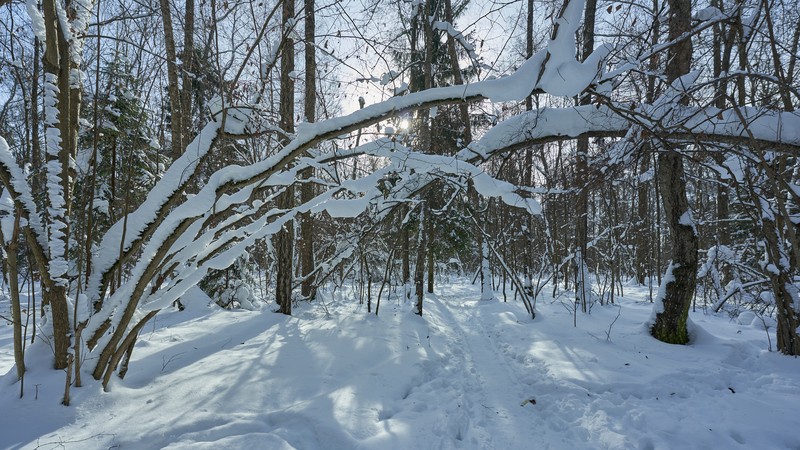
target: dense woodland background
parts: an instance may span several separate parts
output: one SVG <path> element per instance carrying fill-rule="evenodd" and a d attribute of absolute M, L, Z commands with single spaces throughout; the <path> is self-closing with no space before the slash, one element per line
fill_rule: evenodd
<path fill-rule="evenodd" d="M 65 404 L 72 386 L 125 374 L 140 330 L 162 308 L 182 307 L 180 296 L 197 283 L 223 308 L 254 308 L 267 299 L 288 315 L 294 302 L 313 301 L 318 287 L 352 281 L 363 287 L 361 299 L 375 315 L 388 288 L 402 285 L 422 316 L 424 291 L 433 292 L 448 274 L 463 273 L 482 285 L 487 300 L 500 288 L 504 300 L 523 302 L 532 318 L 543 288 L 568 296 L 577 316 L 598 303 L 614 302 L 629 279 L 648 286 L 656 310 L 650 332 L 665 343 L 688 343 L 686 320 L 689 308 L 753 312 L 776 323 L 778 351 L 800 355 L 800 240 L 800 126 L 797 66 L 800 16 L 796 3 L 777 0 L 501 2 L 480 0 L 344 1 L 230 1 L 0 0 L 0 169 L 4 291 L 11 306 L 17 376 L 24 381 L 26 345 L 41 339 L 52 348 L 54 368 L 66 370 Z"/>

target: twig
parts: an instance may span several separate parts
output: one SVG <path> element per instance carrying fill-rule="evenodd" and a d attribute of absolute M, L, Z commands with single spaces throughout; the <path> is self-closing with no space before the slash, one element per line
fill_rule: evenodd
<path fill-rule="evenodd" d="M 768 351 L 772 353 L 771 337 L 770 339 L 769 327 L 766 323 L 765 318 L 761 315 L 757 315 L 757 317 L 761 320 L 768 339 Z"/>
<path fill-rule="evenodd" d="M 109 436 L 115 437 L 117 434 L 109 433 L 98 433 L 100 434 L 93 435 L 83 439 L 73 440 L 67 441 L 61 440 L 39 444 L 39 439 L 37 439 L 37 445 L 34 449 L 39 449 L 45 446 L 61 447 L 66 448 L 64 444 L 71 444 L 83 442 L 91 440 L 98 437 Z"/>
<path fill-rule="evenodd" d="M 621 311 L 622 307 L 618 305 L 617 306 L 618 311 L 615 318 L 611 323 L 608 328 L 606 332 L 607 337 L 607 341 L 611 341 L 610 337 L 613 326 L 619 318 L 621 314 Z"/>
<path fill-rule="evenodd" d="M 163 373 L 168 364 L 174 360 L 179 358 L 181 355 L 185 353 L 186 352 L 181 352 L 172 356 L 167 360 L 165 361 L 163 355 L 162 358 L 162 366 L 161 373 Z"/>

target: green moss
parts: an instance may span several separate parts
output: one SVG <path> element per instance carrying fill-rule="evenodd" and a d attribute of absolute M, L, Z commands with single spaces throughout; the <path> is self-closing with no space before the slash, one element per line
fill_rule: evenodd
<path fill-rule="evenodd" d="M 661 317 L 662 314 L 658 314 L 655 323 L 651 329 L 651 335 L 658 340 L 666 343 L 684 345 L 689 343 L 689 336 L 687 327 L 688 317 L 688 309 L 687 311 L 682 312 L 678 320 L 677 327 L 674 328 L 669 325 L 668 321 L 663 320 Z"/>

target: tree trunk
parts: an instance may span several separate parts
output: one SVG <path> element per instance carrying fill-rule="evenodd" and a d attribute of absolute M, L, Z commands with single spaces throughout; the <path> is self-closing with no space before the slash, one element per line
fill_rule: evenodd
<path fill-rule="evenodd" d="M 434 192 L 430 188 L 425 194 L 425 199 L 419 216 L 420 224 L 417 252 L 417 262 L 414 268 L 414 284 L 416 288 L 417 302 L 417 314 L 422 315 L 422 303 L 424 287 L 425 261 L 426 254 L 430 266 L 433 262 L 433 249 L 428 248 L 431 243 L 429 237 L 429 231 L 433 230 L 432 217 L 425 212 L 431 208 Z M 433 0 L 426 0 L 422 25 L 425 35 L 425 57 L 422 65 L 424 89 L 430 89 L 433 85 L 433 31 L 429 17 L 433 17 Z M 424 151 L 432 152 L 433 144 L 433 128 L 430 123 L 430 116 L 427 109 L 420 112 L 420 145 Z M 433 292 L 433 276 L 430 275 L 428 292 Z"/>
<path fill-rule="evenodd" d="M 578 196 L 576 203 L 575 265 L 576 279 L 575 291 L 577 300 L 583 312 L 587 312 L 587 306 L 591 292 L 587 259 L 588 231 L 588 165 L 589 137 L 584 137 L 577 140 L 575 173 Z M 597 0 L 586 0 L 585 13 L 582 34 L 582 53 L 581 58 L 584 62 L 592 52 L 594 44 L 594 31 Z M 580 96 L 579 105 L 591 105 L 591 95 L 586 91 Z"/>
<path fill-rule="evenodd" d="M 686 193 L 686 185 L 682 157 L 677 151 L 671 148 L 663 148 L 658 158 L 658 178 L 665 217 L 671 232 L 671 253 L 672 261 L 663 282 L 656 308 L 656 317 L 651 330 L 652 335 L 663 342 L 678 344 L 685 344 L 689 342 L 687 323 L 689 310 L 696 286 L 698 239 Z M 668 82 L 672 82 L 689 71 L 692 56 L 692 44 L 690 39 L 685 39 L 669 47 L 666 73 Z M 669 40 L 676 39 L 691 29 L 691 2 L 687 0 L 669 0 Z"/>
<path fill-rule="evenodd" d="M 402 272 L 402 283 L 405 285 L 410 282 L 410 234 L 408 228 L 408 224 L 404 223 L 403 222 L 408 212 L 408 206 L 404 206 L 399 209 L 400 213 L 399 216 L 399 224 L 401 236 L 400 238 L 401 242 Z"/>
<path fill-rule="evenodd" d="M 637 214 L 636 224 L 634 229 L 635 235 L 635 274 L 638 284 L 644 285 L 646 278 L 649 274 L 649 268 L 650 264 L 648 260 L 651 252 L 650 243 L 651 237 L 649 233 L 650 229 L 649 224 L 649 187 L 647 182 L 639 180 L 637 187 Z M 651 148 L 647 143 L 642 152 L 643 156 L 640 167 L 639 174 L 644 175 L 650 167 L 649 158 Z"/>
<path fill-rule="evenodd" d="M 533 213 L 527 219 L 527 231 L 525 234 L 524 264 L 525 268 L 525 287 L 527 295 L 532 298 L 534 293 L 533 286 L 534 256 L 533 247 L 534 237 L 533 233 L 534 225 Z M 526 0 L 527 11 L 526 18 L 526 58 L 532 58 L 533 52 L 534 0 Z M 525 149 L 524 156 L 524 184 L 529 187 L 533 187 L 533 148 L 529 146 Z M 533 111 L 533 95 L 528 95 L 525 99 L 525 111 Z"/>
<path fill-rule="evenodd" d="M 282 13 L 284 41 L 282 48 L 280 85 L 280 126 L 286 133 L 294 133 L 294 82 L 290 75 L 294 68 L 294 41 L 288 29 L 291 25 L 294 18 L 295 0 L 284 0 Z M 294 222 L 288 221 L 276 235 L 277 265 L 276 292 L 276 301 L 279 306 L 279 312 L 291 316 L 292 300 L 291 295 L 293 271 Z M 279 197 L 277 201 L 279 208 L 286 210 L 294 207 L 294 190 L 291 186 L 287 186 L 285 191 Z M 284 139 L 284 144 L 288 144 L 288 139 Z"/>
<path fill-rule="evenodd" d="M 733 46 L 733 39 L 735 28 L 731 27 L 731 31 L 726 39 L 723 26 L 720 24 L 713 26 L 713 76 L 721 79 L 716 83 L 715 106 L 721 110 L 725 108 L 728 91 L 728 81 L 720 76 L 730 72 L 730 56 Z M 730 227 L 726 224 L 729 216 L 729 200 L 728 187 L 725 180 L 719 175 L 717 179 L 716 206 L 716 221 L 715 232 L 717 245 L 728 245 L 730 241 Z M 711 155 L 717 164 L 723 164 L 725 155 L 716 152 Z M 722 285 L 727 284 L 730 270 L 725 269 L 722 274 Z M 725 6 L 721 0 L 713 0 L 712 5 L 723 11 Z"/>
<path fill-rule="evenodd" d="M 671 234 L 671 257 L 672 261 L 662 282 L 664 285 L 661 290 L 663 297 L 657 299 L 663 302 L 663 310 L 657 313 L 655 322 L 651 330 L 654 337 L 664 342 L 678 344 L 686 344 L 690 340 L 686 326 L 689 310 L 696 285 L 698 238 L 691 217 L 690 209 L 686 194 L 683 164 L 681 155 L 673 150 L 665 150 L 659 157 L 659 166 L 658 175 L 664 212 Z"/>
<path fill-rule="evenodd" d="M 305 98 L 304 109 L 306 121 L 310 123 L 315 122 L 316 94 L 316 64 L 315 41 L 315 0 L 304 0 L 305 18 Z M 314 269 L 314 248 L 313 244 L 314 232 L 314 222 L 313 215 L 309 212 L 301 215 L 300 240 L 301 252 L 300 256 L 301 262 L 301 274 L 303 278 L 301 289 L 302 296 L 307 299 L 314 299 L 316 290 L 311 274 Z M 301 184 L 301 203 L 306 203 L 314 197 L 313 186 L 310 182 L 306 181 Z M 302 180 L 307 180 L 313 177 L 314 171 L 312 167 L 302 171 L 299 175 Z"/>
<path fill-rule="evenodd" d="M 774 214 L 762 213 L 761 224 L 771 268 L 767 269 L 777 310 L 777 347 L 782 353 L 795 356 L 800 355 L 800 337 L 797 332 L 800 325 L 800 294 L 793 280 L 800 263 L 800 243 L 798 239 L 797 226 L 792 219 L 786 204 L 788 193 L 782 192 L 779 178 L 785 173 L 791 174 L 793 170 L 787 170 L 787 155 L 781 155 L 774 164 L 774 170 L 767 172 L 770 195 L 774 201 Z M 775 77 L 780 81 L 779 92 L 785 111 L 794 111 L 790 90 L 792 80 L 784 73 L 768 2 L 764 1 L 765 16 L 772 54 Z M 791 71 L 796 55 L 792 55 L 789 73 Z M 765 162 L 766 157 L 761 155 L 761 160 Z"/>
<path fill-rule="evenodd" d="M 180 157 L 184 149 L 184 139 L 182 126 L 184 122 L 183 117 L 182 99 L 179 82 L 179 78 L 177 62 L 177 53 L 175 43 L 169 0 L 159 0 L 160 7 L 164 32 L 164 41 L 166 56 L 168 84 L 168 90 L 170 105 L 171 147 L 171 153 L 170 157 L 174 160 Z"/>
<path fill-rule="evenodd" d="M 427 208 L 424 203 L 420 213 L 418 230 L 417 253 L 416 257 L 414 278 L 416 301 L 416 314 L 422 316 L 423 310 L 424 286 L 424 275 L 426 247 L 426 234 L 424 222 L 425 220 L 425 212 Z"/>
<path fill-rule="evenodd" d="M 49 257 L 46 262 L 49 267 L 41 267 L 40 271 L 48 273 L 54 282 L 43 290 L 42 297 L 43 305 L 49 305 L 52 317 L 54 361 L 55 369 L 65 369 L 68 364 L 67 358 L 70 341 L 69 309 L 67 301 L 66 258 L 68 246 L 69 222 L 67 197 L 69 197 L 71 181 L 69 169 L 70 149 L 78 144 L 72 141 L 72 127 L 77 125 L 77 117 L 74 125 L 71 120 L 71 113 L 77 110 L 70 107 L 70 102 L 73 98 L 70 91 L 70 73 L 71 65 L 69 45 L 65 37 L 61 22 L 57 19 L 55 0 L 46 0 L 43 5 L 46 28 L 46 46 L 44 62 L 45 82 L 45 111 L 47 180 L 46 185 L 50 219 L 48 230 Z"/>
<path fill-rule="evenodd" d="M 11 305 L 13 333 L 13 350 L 17 376 L 20 381 L 24 377 L 25 370 L 22 331 L 22 323 L 20 295 L 18 281 L 19 277 L 18 262 L 18 248 L 20 229 L 20 219 L 18 208 L 15 212 L 13 233 L 6 248 L 7 257 L 6 260 L 6 273 Z M 4 242 L 5 238 L 0 231 L 0 237 Z"/>
<path fill-rule="evenodd" d="M 637 186 L 637 224 L 635 228 L 635 244 L 636 277 L 639 284 L 644 284 L 647 277 L 653 277 L 653 249 L 651 227 L 653 223 L 650 212 L 650 188 L 649 184 L 640 180 Z M 649 67 L 651 74 L 647 76 L 645 100 L 648 104 L 652 104 L 656 97 L 656 73 L 658 69 L 659 59 L 659 52 L 649 58 Z M 653 147 L 650 142 L 643 142 L 642 159 L 639 174 L 644 176 L 650 168 L 655 169 L 652 157 Z M 659 43 L 661 23 L 658 16 L 654 16 L 650 32 L 651 36 L 650 44 L 653 48 Z M 659 256 L 655 271 L 660 282 L 660 258 Z M 658 0 L 653 0 L 653 11 L 658 11 L 660 7 Z M 656 209 L 660 211 L 658 204 L 658 187 L 655 188 Z M 660 220 L 655 221 L 660 224 Z"/>
<path fill-rule="evenodd" d="M 184 25 L 184 43 L 182 55 L 182 80 L 180 98 L 181 117 L 180 128 L 182 146 L 175 155 L 176 158 L 180 156 L 185 149 L 185 146 L 189 144 L 191 137 L 192 119 L 193 75 L 195 70 L 194 51 L 194 31 L 195 9 L 194 0 L 185 0 Z"/>
<path fill-rule="evenodd" d="M 477 238 L 477 245 L 479 256 L 479 276 L 481 288 L 481 300 L 494 300 L 494 295 L 489 256 L 489 246 L 484 235 L 484 227 L 483 214 L 480 196 L 471 184 L 469 188 L 475 210 L 475 231 Z"/>
<path fill-rule="evenodd" d="M 432 218 L 428 217 L 426 225 L 426 233 L 427 259 L 427 293 L 434 293 L 434 278 L 435 274 L 434 257 L 434 248 L 433 243 L 435 239 L 434 234 L 434 226 Z"/>
<path fill-rule="evenodd" d="M 800 336 L 798 336 L 798 327 L 800 327 L 800 311 L 794 308 L 799 302 L 797 289 L 792 280 L 790 267 L 786 267 L 790 259 L 779 236 L 775 220 L 768 214 L 763 214 L 761 221 L 762 232 L 765 238 L 768 259 L 774 268 L 769 271 L 770 282 L 777 310 L 776 318 L 777 322 L 777 347 L 779 351 L 787 355 L 800 355 Z"/>

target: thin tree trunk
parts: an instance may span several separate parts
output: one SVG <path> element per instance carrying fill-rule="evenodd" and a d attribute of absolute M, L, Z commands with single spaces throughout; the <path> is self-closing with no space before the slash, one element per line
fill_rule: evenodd
<path fill-rule="evenodd" d="M 282 13 L 284 42 L 282 48 L 280 86 L 280 126 L 287 133 L 294 133 L 294 81 L 290 75 L 294 70 L 294 41 L 288 29 L 291 25 L 294 18 L 295 0 L 284 0 Z M 288 221 L 277 234 L 276 239 L 277 260 L 276 301 L 279 306 L 279 312 L 291 316 L 292 302 L 291 293 L 293 272 L 294 222 Z M 292 186 L 287 186 L 285 190 L 279 197 L 277 201 L 279 208 L 287 210 L 294 206 L 294 190 Z M 284 145 L 288 143 L 288 139 L 284 139 Z"/>
<path fill-rule="evenodd" d="M 93 106 L 93 120 L 92 127 L 93 131 L 92 140 L 92 154 L 90 159 L 89 180 L 89 185 L 86 189 L 88 195 L 86 211 L 85 236 L 84 252 L 85 256 L 85 284 L 89 283 L 92 267 L 92 245 L 94 238 L 94 204 L 97 179 L 97 170 L 98 156 L 100 113 L 98 101 L 99 97 L 100 83 L 101 43 L 101 35 L 99 27 L 98 30 L 96 44 L 96 53 L 95 76 Z M 98 0 L 95 19 L 100 23 L 100 3 Z M 81 283 L 81 279 L 77 282 Z"/>
<path fill-rule="evenodd" d="M 642 286 L 645 282 L 646 276 L 649 275 L 649 259 L 651 251 L 650 242 L 651 239 L 649 223 L 649 187 L 647 182 L 639 180 L 637 187 L 637 216 L 636 225 L 634 229 L 635 235 L 635 271 L 637 282 Z M 640 167 L 639 174 L 644 175 L 650 167 L 649 163 L 651 147 L 645 143 L 642 154 L 643 155 Z"/>
<path fill-rule="evenodd" d="M 310 123 L 315 121 L 316 95 L 316 63 L 315 40 L 315 0 L 304 0 L 305 18 L 305 98 L 304 109 L 306 121 Z M 301 252 L 300 256 L 301 262 L 301 274 L 303 278 L 301 286 L 301 293 L 304 298 L 311 299 L 315 298 L 316 290 L 311 274 L 314 269 L 314 248 L 313 244 L 314 232 L 314 222 L 313 215 L 309 212 L 301 215 L 300 240 Z M 314 197 L 313 186 L 309 181 L 303 181 L 301 187 L 301 202 L 306 203 Z M 299 172 L 301 180 L 307 180 L 313 177 L 314 171 L 312 167 Z"/>
<path fill-rule="evenodd" d="M 185 0 L 184 25 L 184 43 L 182 55 L 182 65 L 181 69 L 182 75 L 182 81 L 180 97 L 181 116 L 180 124 L 181 141 L 182 145 L 176 154 L 176 158 L 180 156 L 190 141 L 191 137 L 192 113 L 192 98 L 193 91 L 192 87 L 195 61 L 194 60 L 194 31 L 195 9 L 194 0 Z"/>
<path fill-rule="evenodd" d="M 588 243 L 588 168 L 589 137 L 577 139 L 575 176 L 578 193 L 576 204 L 575 264 L 576 276 L 575 292 L 577 300 L 580 304 L 583 312 L 587 312 L 589 299 L 587 297 L 591 295 L 588 277 L 587 247 Z M 584 62 L 592 52 L 594 45 L 594 33 L 597 0 L 587 0 L 584 13 L 584 22 L 582 32 L 582 53 L 581 58 Z M 586 92 L 580 95 L 579 105 L 591 105 L 591 95 Z"/>
<path fill-rule="evenodd" d="M 402 277 L 402 281 L 404 285 L 410 282 L 410 234 L 408 228 L 408 224 L 402 223 L 408 213 L 408 206 L 404 206 L 399 209 L 400 212 L 399 217 L 399 224 L 401 236 Z"/>
<path fill-rule="evenodd" d="M 525 268 L 525 283 L 526 295 L 532 297 L 534 293 L 533 284 L 533 277 L 534 257 L 533 246 L 534 238 L 533 234 L 534 224 L 533 213 L 527 219 L 527 225 L 528 229 L 525 235 L 525 248 L 523 254 L 525 258 L 524 264 Z M 526 58 L 531 58 L 533 54 L 533 32 L 534 0 L 527 0 L 526 4 L 527 8 L 526 23 Z M 533 148 L 529 147 L 525 149 L 524 158 L 524 180 L 525 186 L 533 187 Z M 525 99 L 525 111 L 533 111 L 533 95 L 528 95 Z"/>
<path fill-rule="evenodd" d="M 716 206 L 716 220 L 715 233 L 717 245 L 727 245 L 730 240 L 729 231 L 726 220 L 729 215 L 729 209 L 728 188 L 721 176 L 717 176 Z M 724 34 L 724 29 L 720 23 L 713 27 L 713 77 L 718 78 L 730 71 L 730 50 L 732 46 L 732 32 L 730 39 L 726 40 Z M 715 95 L 715 106 L 721 110 L 725 108 L 728 84 L 726 80 L 721 79 L 717 83 Z M 724 155 L 720 153 L 713 153 L 712 157 L 717 164 L 723 164 Z M 711 3 L 722 11 L 724 6 L 722 0 L 716 0 Z M 723 284 L 727 284 L 727 275 L 723 273 Z"/>
<path fill-rule="evenodd" d="M 433 244 L 435 239 L 434 236 L 434 227 L 432 218 L 428 217 L 426 225 L 427 261 L 427 293 L 434 293 L 434 278 L 435 272 L 434 259 L 434 248 Z"/>
<path fill-rule="evenodd" d="M 25 368 L 23 344 L 21 310 L 20 295 L 18 281 L 19 276 L 18 263 L 18 249 L 20 229 L 20 218 L 19 211 L 15 210 L 13 233 L 6 248 L 6 271 L 10 297 L 12 318 L 13 334 L 13 350 L 17 376 L 18 380 L 22 380 L 26 369 Z M 0 238 L 5 239 L 0 232 Z M 22 390 L 19 395 L 22 397 Z M 34 282 L 29 279 L 29 283 Z"/>
<path fill-rule="evenodd" d="M 40 47 L 41 43 L 38 39 L 34 39 L 34 53 L 31 95 L 31 163 L 33 167 L 42 167 L 41 143 L 39 133 L 40 124 L 39 107 L 39 89 L 40 67 Z M 32 175 L 32 190 L 35 195 L 43 191 L 43 176 L 42 171 L 35 171 Z"/>
<path fill-rule="evenodd" d="M 423 310 L 424 286 L 425 248 L 426 250 L 426 235 L 424 222 L 425 218 L 427 206 L 424 203 L 420 213 L 418 230 L 417 251 L 415 266 L 415 273 L 414 277 L 416 301 L 416 314 L 422 316 Z"/>
<path fill-rule="evenodd" d="M 177 55 L 174 36 L 174 31 L 170 9 L 169 0 L 159 0 L 160 7 L 164 32 L 164 41 L 166 56 L 167 67 L 168 89 L 170 104 L 171 150 L 171 158 L 174 160 L 180 157 L 183 152 L 184 147 L 183 124 L 184 123 L 183 116 L 182 97 L 179 85 L 179 79 L 177 63 Z"/>
<path fill-rule="evenodd" d="M 417 314 L 422 315 L 422 308 L 424 293 L 424 280 L 426 256 L 428 263 L 432 265 L 433 257 L 429 233 L 432 229 L 431 218 L 429 213 L 434 193 L 429 189 L 424 195 L 424 202 L 419 217 L 419 232 L 414 282 L 416 290 L 417 306 Z M 424 7 L 424 15 L 421 20 L 424 36 L 423 83 L 423 89 L 430 89 L 433 85 L 432 65 L 433 61 L 433 41 L 434 37 L 430 19 L 433 15 L 433 9 L 432 0 L 426 0 Z M 428 110 L 422 110 L 420 116 L 420 146 L 424 151 L 433 152 L 432 126 Z M 433 277 L 429 276 L 429 292 L 433 292 Z"/>
<path fill-rule="evenodd" d="M 455 85 L 460 85 L 465 84 L 459 67 L 458 56 L 456 49 L 454 38 L 448 34 L 447 44 L 448 52 L 451 62 L 451 68 Z M 462 144 L 465 146 L 471 142 L 472 136 L 471 125 L 469 115 L 468 104 L 465 102 L 459 105 L 459 109 L 460 119 L 463 127 Z M 448 23 L 452 24 L 454 20 L 452 9 L 452 4 L 451 0 L 445 0 L 445 18 Z"/>

